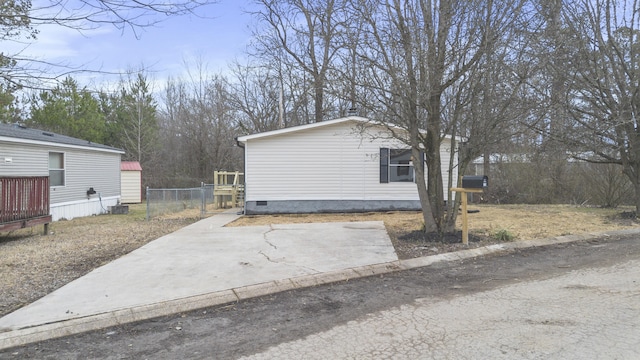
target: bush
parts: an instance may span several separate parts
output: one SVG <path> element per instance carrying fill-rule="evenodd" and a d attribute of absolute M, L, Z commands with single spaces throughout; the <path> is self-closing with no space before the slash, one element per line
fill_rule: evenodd
<path fill-rule="evenodd" d="M 634 189 L 628 178 L 622 172 L 621 165 L 609 164 L 597 164 L 584 162 L 564 160 L 556 160 L 540 156 L 534 157 L 530 161 L 512 162 L 500 162 L 492 165 L 489 174 L 489 187 L 482 198 L 490 203 L 501 204 L 584 204 L 615 208 L 620 205 L 633 205 Z"/>
<path fill-rule="evenodd" d="M 505 229 L 500 229 L 493 233 L 492 237 L 497 240 L 500 241 L 512 241 L 515 239 L 515 235 L 514 235 L 509 231 Z"/>

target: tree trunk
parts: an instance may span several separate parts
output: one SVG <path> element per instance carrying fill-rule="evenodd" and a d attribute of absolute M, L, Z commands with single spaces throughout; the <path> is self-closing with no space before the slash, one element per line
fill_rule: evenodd
<path fill-rule="evenodd" d="M 420 150 L 414 147 L 412 150 L 412 154 L 414 161 L 414 167 L 419 198 L 420 204 L 421 204 L 425 233 L 437 232 L 438 230 L 433 214 L 429 198 L 426 179 L 425 178 L 425 165 Z"/>
<path fill-rule="evenodd" d="M 438 234 L 444 234 L 444 198 L 443 194 L 442 169 L 440 149 L 440 136 L 441 98 L 440 94 L 433 94 L 429 100 L 429 111 L 427 117 L 427 130 L 425 146 L 425 153 L 427 169 L 427 189 L 428 197 L 433 218 Z"/>
<path fill-rule="evenodd" d="M 314 90 L 315 92 L 314 97 L 315 119 L 316 123 L 323 121 L 323 113 L 324 83 L 322 78 L 316 77 L 314 84 Z"/>
<path fill-rule="evenodd" d="M 635 178 L 631 180 L 634 188 L 634 192 L 635 208 L 636 218 L 640 213 L 640 180 L 636 176 Z"/>
<path fill-rule="evenodd" d="M 627 161 L 623 161 L 623 172 L 627 177 L 630 181 L 634 189 L 634 200 L 636 216 L 640 216 L 640 169 L 637 168 Z"/>
<path fill-rule="evenodd" d="M 459 204 L 460 197 L 458 192 L 452 192 L 447 189 L 447 196 L 445 209 L 444 232 L 447 233 L 456 233 L 456 227 L 457 211 Z M 456 183 L 458 183 L 458 178 L 463 174 L 459 169 L 458 176 L 455 180 L 452 173 L 455 166 L 459 166 L 455 161 L 456 144 L 455 140 L 456 136 L 456 126 L 452 126 L 452 131 L 450 135 L 452 139 L 452 143 L 449 150 L 449 158 L 447 182 L 451 188 Z M 458 164 L 460 161 L 461 157 L 459 157 Z"/>

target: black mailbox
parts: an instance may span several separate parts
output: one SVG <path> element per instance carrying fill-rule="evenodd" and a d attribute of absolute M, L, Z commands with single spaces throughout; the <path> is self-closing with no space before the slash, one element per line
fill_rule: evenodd
<path fill-rule="evenodd" d="M 478 175 L 476 176 L 463 176 L 462 179 L 462 188 L 479 189 L 483 189 L 488 187 L 488 176 Z"/>

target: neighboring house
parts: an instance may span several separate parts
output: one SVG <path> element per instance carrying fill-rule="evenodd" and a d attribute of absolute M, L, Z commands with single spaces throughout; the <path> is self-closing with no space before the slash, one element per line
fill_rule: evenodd
<path fill-rule="evenodd" d="M 142 169 L 140 163 L 136 161 L 123 161 L 120 166 L 121 174 L 121 203 L 125 204 L 142 203 Z"/>
<path fill-rule="evenodd" d="M 50 188 L 50 210 L 53 220 L 67 219 L 104 213 L 108 212 L 109 207 L 117 204 L 120 199 L 120 159 L 123 151 L 115 148 L 45 131 L 28 128 L 18 125 L 0 124 L 0 177 L 21 177 L 48 176 Z"/>
<path fill-rule="evenodd" d="M 420 210 L 420 205 L 409 147 L 401 141 L 392 137 L 389 130 L 382 126 L 374 124 L 365 118 L 352 116 L 328 121 L 239 137 L 236 141 L 245 149 L 245 213 L 250 214 L 283 213 L 388 211 L 386 210 Z M 442 143 L 441 150 L 445 198 L 450 186 L 447 182 L 451 146 L 455 146 L 455 142 L 448 138 Z M 453 180 L 457 180 L 457 167 L 454 167 Z"/>
<path fill-rule="evenodd" d="M 502 153 L 494 153 L 489 155 L 488 162 L 489 166 L 492 168 L 497 165 L 502 164 L 516 164 L 531 163 L 531 156 L 527 154 L 519 153 L 512 153 L 508 154 Z M 483 175 L 488 172 L 485 168 L 485 159 L 483 155 L 474 159 L 469 166 L 468 173 L 475 175 Z"/>

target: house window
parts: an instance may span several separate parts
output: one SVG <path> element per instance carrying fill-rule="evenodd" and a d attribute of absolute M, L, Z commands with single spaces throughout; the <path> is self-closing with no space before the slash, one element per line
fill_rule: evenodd
<path fill-rule="evenodd" d="M 49 181 L 51 187 L 61 186 L 65 186 L 65 168 L 64 153 L 50 152 L 49 155 Z"/>
<path fill-rule="evenodd" d="M 412 158 L 412 153 L 411 149 L 396 149 L 380 148 L 380 183 L 397 182 L 414 182 L 414 170 Z"/>

